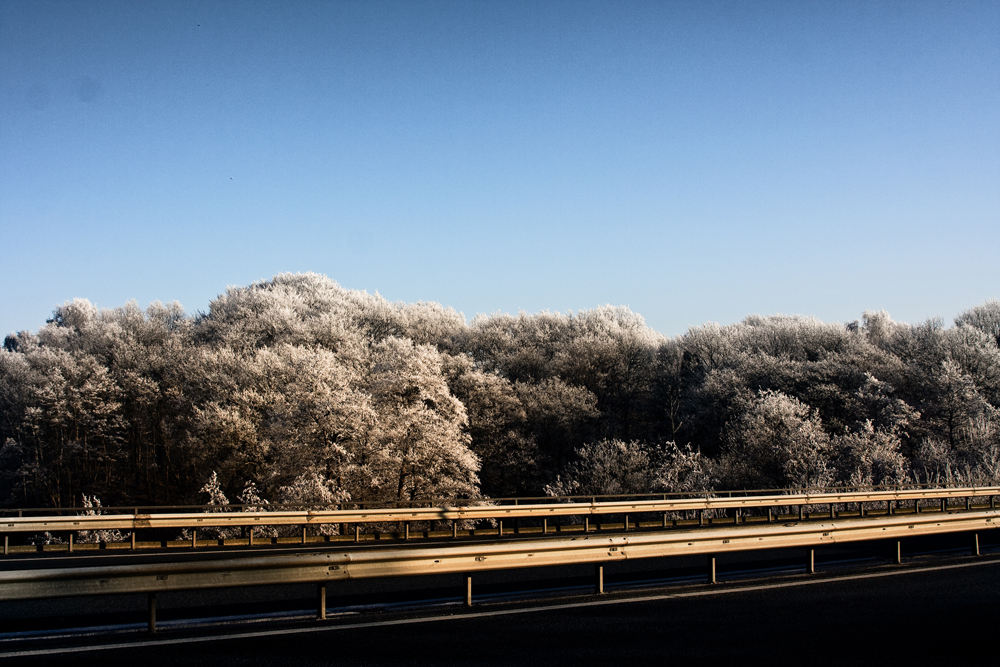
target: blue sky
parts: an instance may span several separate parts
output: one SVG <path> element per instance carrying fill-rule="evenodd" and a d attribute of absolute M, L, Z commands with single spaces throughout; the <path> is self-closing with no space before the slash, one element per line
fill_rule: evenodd
<path fill-rule="evenodd" d="M 749 314 L 802 314 L 846 323 L 868 309 L 886 309 L 898 320 L 947 319 L 1000 293 L 1000 2 L 501 2 L 57 2 L 0 0 L 0 258 L 5 285 L 0 294 L 0 333 L 40 327 L 58 303 L 82 296 L 101 306 L 179 300 L 190 313 L 201 310 L 228 285 L 243 285 L 285 271 L 320 271 L 347 287 L 379 292 L 391 300 L 438 301 L 466 313 L 586 309 L 607 303 L 627 305 L 668 336 L 708 321 L 731 323 Z"/>

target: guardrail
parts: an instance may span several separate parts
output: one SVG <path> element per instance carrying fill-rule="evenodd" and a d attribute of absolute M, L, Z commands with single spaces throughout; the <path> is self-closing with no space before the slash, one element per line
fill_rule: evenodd
<path fill-rule="evenodd" d="M 222 511 L 192 513 L 156 512 L 93 515 L 5 517 L 0 520 L 0 534 L 71 531 L 118 530 L 134 531 L 143 529 L 186 528 L 190 529 L 268 526 L 315 526 L 329 524 L 352 524 L 356 526 L 379 523 L 446 522 L 539 518 L 574 516 L 591 517 L 606 515 L 697 512 L 815 506 L 828 506 L 831 516 L 835 518 L 837 505 L 859 504 L 863 513 L 864 503 L 886 503 L 887 511 L 891 513 L 893 505 L 911 501 L 919 511 L 919 501 L 981 498 L 988 497 L 992 509 L 1000 492 L 1000 486 L 977 487 L 964 486 L 844 492 L 821 491 L 792 494 L 710 496 L 638 500 L 622 500 L 579 502 L 568 501 L 518 505 L 495 505 L 485 501 L 457 501 L 450 505 L 426 507 L 404 507 L 319 510 L 232 512 Z"/>
<path fill-rule="evenodd" d="M 829 495 L 886 491 L 909 491 L 955 489 L 979 489 L 1000 488 L 996 486 L 943 482 L 884 485 L 846 486 L 732 490 L 707 490 L 684 492 L 597 495 L 592 494 L 560 496 L 529 496 L 486 498 L 422 498 L 399 501 L 380 500 L 366 501 L 350 501 L 323 508 L 328 510 L 337 509 L 369 510 L 374 509 L 394 509 L 404 510 L 415 507 L 462 507 L 482 505 L 497 507 L 559 503 L 603 502 L 626 502 L 638 500 L 660 500 L 742 498 L 772 496 L 795 496 L 825 494 Z M 38 516 L 73 516 L 90 513 L 120 515 L 162 513 L 206 513 L 240 511 L 257 511 L 260 505 L 229 504 L 225 505 L 132 505 L 120 506 L 36 508 L 0 508 L 0 518 Z M 267 508 L 259 511 L 303 511 L 316 508 L 308 503 L 266 503 Z"/>
<path fill-rule="evenodd" d="M 454 546 L 399 546 L 387 549 L 287 554 L 193 562 L 40 569 L 0 572 L 0 601 L 114 594 L 149 593 L 149 630 L 155 631 L 155 596 L 157 592 L 311 582 L 319 584 L 318 617 L 325 618 L 327 583 L 341 580 L 454 573 L 466 574 L 466 604 L 471 604 L 473 573 L 491 570 L 588 563 L 597 565 L 597 592 L 602 592 L 603 564 L 629 559 L 709 554 L 709 581 L 715 582 L 715 555 L 728 552 L 808 546 L 808 571 L 813 571 L 813 549 L 823 545 L 870 540 L 897 540 L 896 561 L 900 555 L 899 540 L 905 537 L 952 532 L 973 532 L 1000 527 L 1000 509 L 929 515 L 906 515 L 800 523 L 743 525 L 725 528 L 610 535 L 588 535 L 508 542 L 470 543 Z M 975 536 L 975 552 L 978 556 L 978 532 Z"/>

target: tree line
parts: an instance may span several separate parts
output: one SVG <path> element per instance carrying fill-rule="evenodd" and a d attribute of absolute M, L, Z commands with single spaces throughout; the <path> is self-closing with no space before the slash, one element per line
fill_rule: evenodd
<path fill-rule="evenodd" d="M 627 308 L 609 306 L 574 313 L 495 314 L 471 320 L 434 302 L 394 303 L 314 274 L 281 274 L 269 280 L 226 290 L 202 313 L 188 316 L 177 303 L 98 309 L 82 298 L 63 304 L 39 331 L 7 335 L 0 358 L 0 502 L 5 506 L 78 507 L 96 497 L 106 505 L 204 504 L 210 492 L 260 502 L 326 505 L 339 502 L 801 487 L 952 481 L 996 484 L 1000 476 L 1000 301 L 990 301 L 962 313 L 950 327 L 937 318 L 913 325 L 893 321 L 885 312 L 866 312 L 857 323 L 829 324 L 805 317 L 749 317 L 737 324 L 698 326 L 675 338 L 663 337 Z"/>

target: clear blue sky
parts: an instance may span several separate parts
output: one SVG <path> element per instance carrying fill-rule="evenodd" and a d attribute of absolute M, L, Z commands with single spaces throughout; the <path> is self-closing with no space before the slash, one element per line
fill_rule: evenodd
<path fill-rule="evenodd" d="M 443 302 L 465 313 L 584 309 L 607 303 L 628 305 L 669 336 L 710 320 L 726 324 L 752 313 L 813 315 L 828 321 L 853 321 L 866 309 L 886 309 L 899 321 L 945 318 L 1000 294 L 1000 1 L 805 2 L 488 2 L 136 2 L 0 0 L 0 333 L 40 327 L 58 303 L 80 296 L 103 306 L 177 300 L 194 313 L 225 289 L 288 271 L 317 271 L 350 288 L 378 291 L 391 300 Z"/>

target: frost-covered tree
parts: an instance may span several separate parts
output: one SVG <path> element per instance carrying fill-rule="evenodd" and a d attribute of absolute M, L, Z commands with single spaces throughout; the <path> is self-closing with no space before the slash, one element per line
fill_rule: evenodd
<path fill-rule="evenodd" d="M 120 530 L 116 529 L 100 529 L 98 530 L 84 530 L 76 532 L 76 540 L 80 543 L 108 543 L 119 542 L 123 540 L 124 536 Z M 95 516 L 103 514 L 102 504 L 99 498 L 95 496 L 89 496 L 83 493 L 82 498 L 82 505 L 83 510 L 79 515 L 86 516 Z"/>
<path fill-rule="evenodd" d="M 623 446 L 657 470 L 651 489 L 684 489 L 696 486 L 799 486 L 834 479 L 867 484 L 899 478 L 901 467 L 919 479 L 996 479 L 998 466 L 997 411 L 1000 406 L 999 306 L 994 300 L 966 311 L 949 328 L 938 318 L 913 325 L 893 321 L 886 312 L 865 312 L 859 323 L 832 324 L 797 316 L 751 316 L 733 325 L 692 327 L 684 336 L 664 339 L 628 308 L 606 306 L 570 314 L 551 313 L 479 316 L 467 325 L 462 314 L 433 302 L 393 303 L 374 293 L 346 289 L 323 275 L 283 273 L 248 286 L 227 288 L 202 315 L 188 316 L 177 303 L 99 309 L 83 298 L 67 302 L 35 334 L 25 331 L 7 336 L 0 354 L 0 502 L 7 505 L 76 505 L 84 495 L 113 504 L 201 503 L 205 481 L 214 470 L 220 491 L 234 498 L 250 481 L 261 499 L 297 498 L 313 504 L 439 496 L 537 494 L 560 478 L 589 485 L 584 457 L 599 471 L 597 442 L 610 457 Z"/>
<path fill-rule="evenodd" d="M 451 393 L 443 376 L 441 355 L 433 348 L 397 338 L 388 338 L 373 347 L 370 368 L 365 377 L 365 386 L 380 417 L 374 451 L 370 451 L 371 486 L 382 497 L 398 500 L 428 497 L 476 497 L 480 460 L 469 447 L 466 409 Z"/>
<path fill-rule="evenodd" d="M 844 435 L 835 437 L 831 443 L 831 455 L 839 484 L 855 487 L 863 487 L 898 484 L 904 482 L 909 475 L 907 462 L 901 451 L 901 442 L 896 430 L 876 429 L 871 421 L 866 421 L 859 429 Z"/>
<path fill-rule="evenodd" d="M 661 445 L 652 445 L 638 441 L 605 440 L 589 443 L 577 449 L 575 458 L 545 490 L 548 495 L 564 496 L 571 495 L 605 495 L 705 491 L 711 488 L 709 466 L 700 453 L 688 446 L 680 447 L 672 442 Z"/>
<path fill-rule="evenodd" d="M 724 488 L 774 488 L 793 487 L 804 488 L 828 485 L 833 477 L 828 460 L 829 436 L 822 428 L 822 423 L 816 412 L 796 399 L 779 392 L 769 390 L 761 391 L 740 416 L 727 427 L 726 445 L 718 466 L 718 474 Z"/>
<path fill-rule="evenodd" d="M 956 326 L 968 326 L 977 329 L 993 339 L 995 344 L 1000 348 L 1000 300 L 992 299 L 983 304 L 972 308 L 959 315 L 955 320 Z"/>
<path fill-rule="evenodd" d="M 525 411 L 526 429 L 537 443 L 543 466 L 557 470 L 567 464 L 573 456 L 574 449 L 591 437 L 601 413 L 597 407 L 597 397 L 584 387 L 572 385 L 558 378 L 551 378 L 537 383 L 514 382 L 515 391 Z"/>
<path fill-rule="evenodd" d="M 527 412 L 514 385 L 506 378 L 480 370 L 467 354 L 443 357 L 443 370 L 451 392 L 465 407 L 468 418 L 468 431 L 470 438 L 470 447 L 480 459 L 482 464 L 480 472 L 481 488 L 484 494 L 493 497 L 509 497 L 519 495 L 539 495 L 545 474 L 543 468 L 545 459 L 538 445 L 537 438 L 529 426 Z"/>
<path fill-rule="evenodd" d="M 589 443 L 577 449 L 575 459 L 555 481 L 545 489 L 549 495 L 563 496 L 576 495 L 607 495 L 647 493 L 655 489 L 657 477 L 648 448 L 639 441 L 602 440 L 595 443 Z"/>

